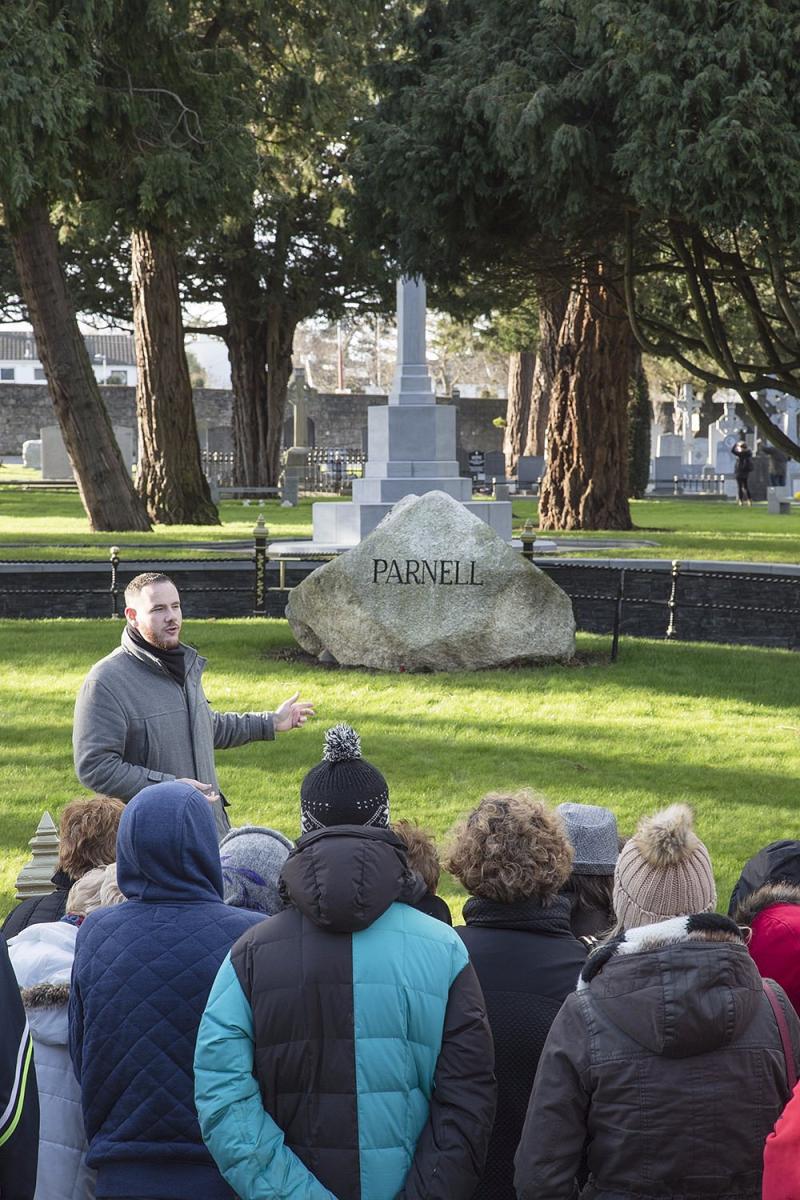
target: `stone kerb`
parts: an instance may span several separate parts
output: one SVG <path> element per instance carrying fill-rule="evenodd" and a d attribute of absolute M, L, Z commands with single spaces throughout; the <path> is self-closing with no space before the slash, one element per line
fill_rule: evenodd
<path fill-rule="evenodd" d="M 290 594 L 286 614 L 297 641 L 316 656 L 327 650 L 341 665 L 356 665 L 391 671 L 470 670 L 538 660 L 569 659 L 574 655 L 575 626 L 570 599 L 552 580 L 513 549 L 487 525 L 444 492 L 438 491 L 405 498 L 360 544 L 307 576 Z"/>

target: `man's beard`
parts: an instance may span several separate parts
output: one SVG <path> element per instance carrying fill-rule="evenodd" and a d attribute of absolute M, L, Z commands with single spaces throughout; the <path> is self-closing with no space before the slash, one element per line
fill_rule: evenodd
<path fill-rule="evenodd" d="M 176 649 L 179 644 L 180 630 L 178 629 L 170 633 L 165 633 L 161 638 L 153 634 L 152 640 L 154 645 L 164 650 Z M 168 637 L 173 640 L 169 641 L 166 640 Z"/>

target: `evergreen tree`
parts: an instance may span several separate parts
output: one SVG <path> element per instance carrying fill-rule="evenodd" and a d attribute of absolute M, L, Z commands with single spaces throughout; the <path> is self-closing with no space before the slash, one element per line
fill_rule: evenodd
<path fill-rule="evenodd" d="M 457 286 L 467 271 L 500 296 L 528 294 L 545 278 L 571 281 L 573 312 L 560 334 L 583 327 L 578 315 L 594 308 L 605 328 L 591 339 L 600 356 L 626 315 L 640 344 L 651 354 L 669 356 L 710 385 L 736 387 L 751 418 L 786 450 L 799 455 L 800 448 L 775 431 L 753 393 L 773 381 L 790 391 L 800 391 L 800 295 L 795 282 L 800 264 L 800 98 L 798 56 L 800 0 L 732 0 L 697 3 L 680 0 L 449 0 L 431 0 L 421 16 L 402 30 L 399 49 L 378 80 L 383 100 L 375 121 L 365 131 L 359 176 L 364 219 L 382 235 L 404 268 L 422 270 L 442 288 Z M 624 462 L 627 379 L 604 389 L 608 435 L 622 456 L 600 460 L 580 440 L 590 426 L 572 420 L 570 438 L 553 430 L 565 456 L 551 465 L 557 494 L 543 506 L 559 524 L 608 519 L 625 524 L 625 505 L 618 497 Z M 674 304 L 647 306 L 649 278 L 674 291 Z M 566 342 L 558 351 L 595 378 L 597 366 Z M 747 317 L 749 337 L 725 316 L 736 309 Z M 583 385 L 576 379 L 572 411 L 583 412 Z"/>
<path fill-rule="evenodd" d="M 52 0 L 7 0 L 0 8 L 0 155 L 4 164 L 0 189 L 6 238 L 13 257 L 22 300 L 31 320 L 57 418 L 92 530 L 148 530 L 149 522 L 125 466 L 89 360 L 59 256 L 57 237 L 51 221 L 51 207 L 70 200 L 76 189 L 76 159 L 86 133 L 95 93 L 97 43 L 107 30 L 110 11 L 104 0 L 68 6 Z"/>

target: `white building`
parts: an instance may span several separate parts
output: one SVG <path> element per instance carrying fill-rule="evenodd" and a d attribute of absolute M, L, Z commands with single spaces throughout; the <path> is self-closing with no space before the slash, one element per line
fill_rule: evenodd
<path fill-rule="evenodd" d="M 84 334 L 94 374 L 100 385 L 135 386 L 137 378 L 133 337 L 124 333 Z M 0 383 L 35 384 L 46 384 L 44 367 L 39 359 L 33 332 L 10 330 L 0 330 Z"/>

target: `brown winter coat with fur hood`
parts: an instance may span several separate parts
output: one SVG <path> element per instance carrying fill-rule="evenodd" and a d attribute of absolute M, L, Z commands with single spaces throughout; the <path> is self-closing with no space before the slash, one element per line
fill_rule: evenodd
<path fill-rule="evenodd" d="M 576 1177 L 586 1161 L 589 1177 L 580 1194 L 585 1200 L 702 1200 L 760 1200 L 763 1144 L 788 1097 L 785 1061 L 775 1018 L 739 929 L 727 917 L 704 913 L 631 930 L 596 950 L 586 962 L 576 993 L 568 997 L 553 1024 L 541 1058 L 516 1159 L 515 1184 L 519 1200 L 570 1200 L 578 1195 Z M 796 1062 L 800 1063 L 800 1023 L 780 989 L 776 987 L 792 1036 Z"/>

